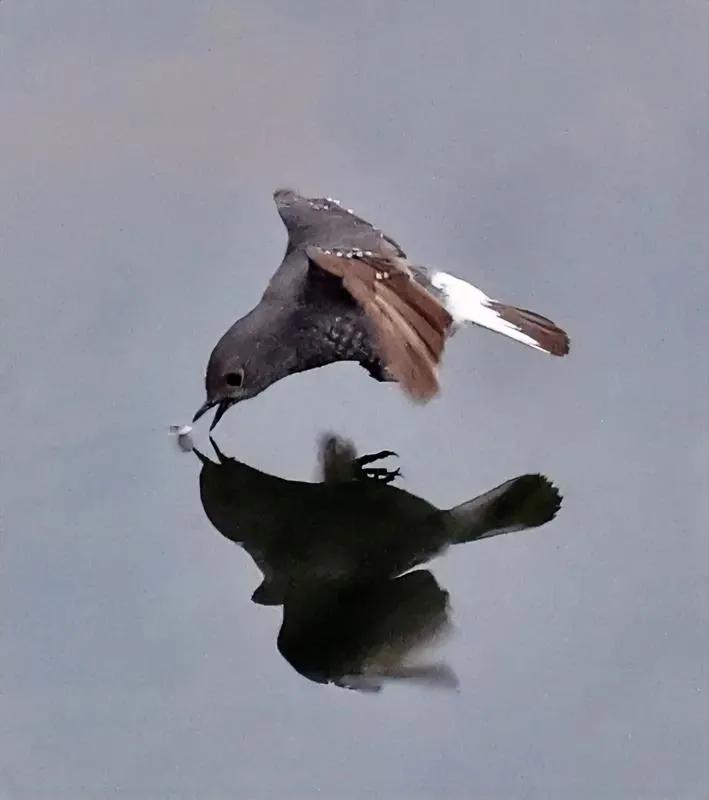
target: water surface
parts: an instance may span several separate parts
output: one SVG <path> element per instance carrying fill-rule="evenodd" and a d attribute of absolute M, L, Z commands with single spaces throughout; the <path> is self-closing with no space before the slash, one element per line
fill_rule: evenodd
<path fill-rule="evenodd" d="M 0 303 L 3 420 L 0 795 L 4 798 L 250 798 L 327 796 L 337 798 L 703 798 L 708 784 L 707 741 L 707 324 L 707 10 L 699 4 L 528 3 L 338 4 L 318 2 L 158 3 L 146 8 L 75 3 L 0 3 L 2 297 Z M 444 691 L 410 680 L 389 681 L 380 692 L 351 691 L 304 677 L 277 648 L 283 608 L 251 602 L 262 576 L 247 554 L 215 530 L 201 506 L 198 458 L 179 451 L 166 431 L 201 404 L 206 356 L 223 329 L 257 300 L 286 243 L 270 192 L 283 183 L 339 199 L 393 234 L 417 260 L 447 268 L 504 300 L 548 314 L 570 331 L 573 352 L 561 362 L 480 330 L 457 335 L 445 355 L 442 396 L 422 409 L 349 364 L 292 377 L 227 414 L 216 431 L 223 452 L 264 473 L 298 481 L 316 480 L 318 437 L 331 430 L 354 441 L 360 453 L 395 450 L 404 475 L 394 484 L 438 508 L 450 508 L 520 474 L 544 473 L 565 497 L 560 513 L 549 525 L 456 547 L 417 568 L 420 584 L 452 628 L 432 652 L 455 673 L 458 688 Z M 347 598 L 336 631 L 367 609 Z M 204 425 L 194 440 L 212 458 Z"/>

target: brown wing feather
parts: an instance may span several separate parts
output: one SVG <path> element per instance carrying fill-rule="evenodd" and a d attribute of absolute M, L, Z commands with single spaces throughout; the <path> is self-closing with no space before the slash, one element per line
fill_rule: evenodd
<path fill-rule="evenodd" d="M 377 342 L 382 360 L 406 392 L 415 400 L 426 401 L 438 392 L 437 366 L 437 358 L 433 355 L 431 347 L 419 335 L 406 310 L 402 313 L 397 307 L 396 296 L 383 290 L 373 295 L 363 282 L 353 282 L 350 290 L 353 296 L 360 303 L 373 324 L 377 337 Z"/>
<path fill-rule="evenodd" d="M 382 360 L 405 391 L 415 400 L 426 401 L 436 394 L 439 388 L 437 370 L 452 319 L 436 298 L 415 282 L 405 265 L 392 258 L 367 254 L 345 257 L 316 248 L 307 248 L 308 257 L 320 268 L 340 278 L 344 287 L 362 308 L 372 325 Z"/>

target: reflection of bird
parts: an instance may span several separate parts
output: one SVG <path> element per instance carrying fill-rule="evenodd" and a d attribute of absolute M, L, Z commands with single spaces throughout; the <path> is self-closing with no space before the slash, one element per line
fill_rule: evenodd
<path fill-rule="evenodd" d="M 416 569 L 399 577 L 354 584 L 326 583 L 288 588 L 285 599 L 282 625 L 278 637 L 278 650 L 298 672 L 311 680 L 366 691 L 377 691 L 385 679 L 416 681 L 432 687 L 451 688 L 457 687 L 457 679 L 451 668 L 443 662 L 422 661 L 430 647 L 446 635 L 450 626 L 448 592 L 441 588 L 429 570 Z"/>
<path fill-rule="evenodd" d="M 438 391 L 437 368 L 447 336 L 457 324 L 472 322 L 556 356 L 568 353 L 568 335 L 549 320 L 533 312 L 498 302 L 471 285 L 446 273 L 411 264 L 398 243 L 332 199 L 305 198 L 290 190 L 277 190 L 273 196 L 288 233 L 288 245 L 284 259 L 269 284 L 259 304 L 225 333 L 210 355 L 206 376 L 207 399 L 193 419 L 217 405 L 212 429 L 230 405 L 256 395 L 275 382 L 291 374 L 342 361 L 357 361 L 378 381 L 398 381 L 412 398 L 425 401 Z"/>
<path fill-rule="evenodd" d="M 428 571 L 411 569 L 444 551 L 449 546 L 544 524 L 554 517 L 562 501 L 558 492 L 541 474 L 517 477 L 476 498 L 448 510 L 439 510 L 424 500 L 391 485 L 398 472 L 372 466 L 375 459 L 393 454 L 388 451 L 358 458 L 352 444 L 331 436 L 322 441 L 320 458 L 323 481 L 316 483 L 292 481 L 269 475 L 222 454 L 213 441 L 217 462 L 194 450 L 203 465 L 200 474 L 200 497 L 209 520 L 224 536 L 241 545 L 250 554 L 264 577 L 251 599 L 263 605 L 285 605 L 278 643 L 283 656 L 301 673 L 314 680 L 375 689 L 383 676 L 416 679 L 448 686 L 454 679 L 445 665 L 411 665 L 410 656 L 445 631 L 448 617 L 448 596 Z"/>

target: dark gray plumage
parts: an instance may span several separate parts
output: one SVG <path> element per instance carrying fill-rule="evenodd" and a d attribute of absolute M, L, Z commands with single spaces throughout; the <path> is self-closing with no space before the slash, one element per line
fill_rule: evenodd
<path fill-rule="evenodd" d="M 221 453 L 213 442 L 218 461 L 214 462 L 195 450 L 201 462 L 200 495 L 207 516 L 220 533 L 247 551 L 263 574 L 263 581 L 253 594 L 252 601 L 264 605 L 283 605 L 283 620 L 278 639 L 279 652 L 302 674 L 314 680 L 364 688 L 377 685 L 376 675 L 436 682 L 450 678 L 450 672 L 435 665 L 411 665 L 410 655 L 445 631 L 448 621 L 448 594 L 426 570 L 409 571 L 452 546 L 542 525 L 554 517 L 562 503 L 558 490 L 542 475 L 525 475 L 513 479 L 472 500 L 448 510 L 440 510 L 424 500 L 390 484 L 399 472 L 371 466 L 378 459 L 392 454 L 386 451 L 359 458 L 352 444 L 333 436 L 323 439 L 320 455 L 322 482 L 312 483 L 286 480 L 262 472 Z"/>
<path fill-rule="evenodd" d="M 237 322 L 223 335 L 210 356 L 206 376 L 207 399 L 193 419 L 217 405 L 213 428 L 230 405 L 256 395 L 285 376 L 340 361 L 357 361 L 378 381 L 398 381 L 413 399 L 426 401 L 438 391 L 437 369 L 446 339 L 456 323 L 472 321 L 559 356 L 568 351 L 567 335 L 544 317 L 494 301 L 469 284 L 449 275 L 410 264 L 399 243 L 330 198 L 306 198 L 290 190 L 275 191 L 274 199 L 289 236 L 286 254 L 256 307 Z"/>

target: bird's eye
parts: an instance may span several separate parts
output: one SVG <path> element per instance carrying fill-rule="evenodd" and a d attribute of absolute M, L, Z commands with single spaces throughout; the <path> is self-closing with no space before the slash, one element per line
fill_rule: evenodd
<path fill-rule="evenodd" d="M 238 370 L 240 371 L 226 373 L 224 377 L 225 381 L 229 386 L 234 387 L 240 387 L 242 384 L 244 375 L 243 370 Z"/>

